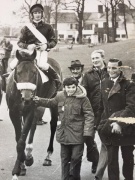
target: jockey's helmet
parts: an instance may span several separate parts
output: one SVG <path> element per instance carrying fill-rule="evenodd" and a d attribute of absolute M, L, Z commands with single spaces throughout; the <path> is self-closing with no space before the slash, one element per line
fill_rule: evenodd
<path fill-rule="evenodd" d="M 30 13 L 37 12 L 38 11 L 39 12 L 43 12 L 44 10 L 43 6 L 40 4 L 34 4 L 30 9 Z"/>

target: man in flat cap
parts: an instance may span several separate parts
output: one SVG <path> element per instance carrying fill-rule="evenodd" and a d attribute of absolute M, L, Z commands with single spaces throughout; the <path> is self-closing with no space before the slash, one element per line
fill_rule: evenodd
<path fill-rule="evenodd" d="M 72 74 L 72 76 L 76 78 L 79 82 L 79 84 L 81 84 L 83 76 L 83 74 L 84 64 L 81 64 L 80 60 L 74 60 L 72 61 L 71 62 L 71 66 L 67 68 L 71 69 L 70 70 Z"/>
<path fill-rule="evenodd" d="M 95 173 L 96 171 L 98 160 L 99 158 L 99 154 L 96 143 L 95 144 L 94 140 L 89 137 L 88 136 L 86 140 L 85 138 L 85 143 L 87 147 L 87 160 L 91 162 L 92 162 L 92 173 Z M 79 84 L 82 84 L 82 81 L 84 76 L 83 72 L 84 68 L 84 64 L 81 63 L 80 60 L 75 60 L 71 61 L 71 66 L 67 68 L 71 69 L 70 70 L 72 74 L 72 76 L 78 80 Z"/>

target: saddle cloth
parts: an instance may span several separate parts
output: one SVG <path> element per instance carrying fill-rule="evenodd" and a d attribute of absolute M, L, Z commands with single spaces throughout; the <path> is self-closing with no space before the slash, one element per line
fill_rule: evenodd
<path fill-rule="evenodd" d="M 36 65 L 36 67 L 38 70 L 41 76 L 42 82 L 43 83 L 47 82 L 48 80 L 49 82 L 49 79 L 47 75 L 45 75 Z"/>

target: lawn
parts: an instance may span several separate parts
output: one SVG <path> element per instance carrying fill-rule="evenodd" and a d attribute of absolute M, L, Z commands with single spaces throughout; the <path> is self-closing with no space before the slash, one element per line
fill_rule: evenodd
<path fill-rule="evenodd" d="M 98 45 L 91 48 L 88 47 L 88 45 L 74 45 L 73 49 L 67 49 L 68 45 L 64 44 L 58 44 L 57 47 L 59 47 L 59 51 L 51 50 L 49 53 L 49 57 L 53 58 L 58 61 L 62 69 L 63 77 L 66 77 L 71 74 L 68 68 L 70 65 L 71 60 L 79 59 L 85 66 L 84 71 L 86 71 L 92 66 L 91 62 L 90 57 L 91 52 L 97 49 L 101 49 L 105 50 L 105 62 L 107 63 L 110 58 L 118 58 L 121 60 L 122 60 L 124 66 L 129 66 L 132 68 L 126 68 L 124 69 L 125 75 L 129 78 L 130 78 L 132 73 L 135 72 L 135 38 L 134 40 L 130 40 L 122 41 L 114 43 L 110 43 L 106 44 Z"/>

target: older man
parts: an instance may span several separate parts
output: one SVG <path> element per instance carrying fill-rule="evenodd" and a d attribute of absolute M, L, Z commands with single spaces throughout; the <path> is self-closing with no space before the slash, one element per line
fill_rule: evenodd
<path fill-rule="evenodd" d="M 135 84 L 124 77 L 121 66 L 122 66 L 122 62 L 120 60 L 116 59 L 110 59 L 107 67 L 109 75 L 105 77 L 105 78 L 102 83 L 102 98 L 104 111 L 103 112 L 100 124 L 98 127 L 99 133 L 102 141 L 106 144 L 108 155 L 108 174 L 109 180 L 120 180 L 119 175 L 119 166 L 118 151 L 120 146 L 123 160 L 123 170 L 122 170 L 125 180 L 134 180 L 133 176 L 134 158 L 133 151 L 134 149 L 133 144 L 135 143 L 134 130 L 134 126 L 131 122 L 129 117 L 134 117 L 135 115 Z"/>
<path fill-rule="evenodd" d="M 76 78 L 79 82 L 79 84 L 81 84 L 84 74 L 83 75 L 84 64 L 81 64 L 80 60 L 74 60 L 72 61 L 71 62 L 71 66 L 67 68 L 71 69 L 70 70 L 72 74 L 72 76 Z"/>
<path fill-rule="evenodd" d="M 98 160 L 99 158 L 99 154 L 96 143 L 93 141 L 92 143 L 90 139 L 89 141 L 87 137 L 87 141 L 85 141 L 87 148 L 87 160 L 91 162 L 92 162 L 92 173 L 95 173 L 96 171 Z M 82 84 L 83 79 L 84 75 L 83 72 L 84 68 L 84 64 L 81 63 L 80 60 L 75 60 L 71 61 L 71 66 L 69 68 L 72 74 L 72 76 L 78 80 L 79 84 Z"/>

